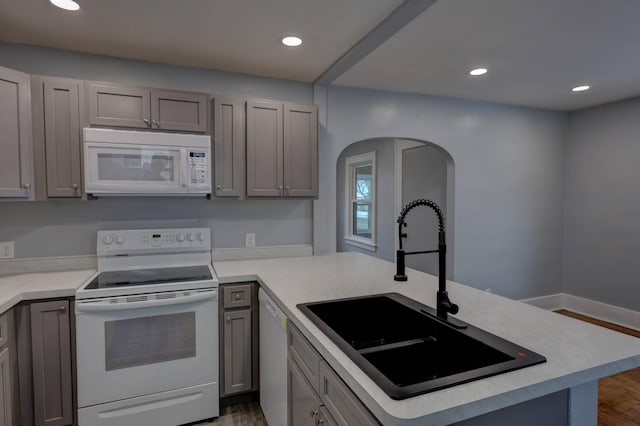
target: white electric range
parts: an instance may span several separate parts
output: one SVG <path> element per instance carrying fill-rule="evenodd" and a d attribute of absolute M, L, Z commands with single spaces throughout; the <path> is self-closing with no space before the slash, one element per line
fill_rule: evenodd
<path fill-rule="evenodd" d="M 75 313 L 76 317 L 78 407 L 79 426 L 174 426 L 219 416 L 218 317 L 218 281 L 211 264 L 211 233 L 209 228 L 182 228 L 178 229 L 156 229 L 99 231 L 97 240 L 98 272 L 76 291 Z"/>

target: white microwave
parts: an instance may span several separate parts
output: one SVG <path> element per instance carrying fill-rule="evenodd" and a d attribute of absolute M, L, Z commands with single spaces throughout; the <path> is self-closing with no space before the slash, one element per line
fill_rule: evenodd
<path fill-rule="evenodd" d="M 211 136 L 153 132 L 84 128 L 84 146 L 85 192 L 97 196 L 135 195 L 152 196 L 172 196 L 181 195 L 199 196 L 211 194 Z"/>

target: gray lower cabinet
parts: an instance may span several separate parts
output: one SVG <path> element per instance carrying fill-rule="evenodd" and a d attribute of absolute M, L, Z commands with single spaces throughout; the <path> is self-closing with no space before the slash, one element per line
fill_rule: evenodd
<path fill-rule="evenodd" d="M 312 105 L 297 105 L 265 100 L 251 100 L 246 102 L 247 196 L 274 197 L 317 197 L 317 131 L 318 127 L 317 107 Z"/>
<path fill-rule="evenodd" d="M 69 299 L 62 299 L 19 304 L 15 309 L 16 315 L 17 345 L 19 358 L 17 367 L 19 383 L 19 418 L 16 424 L 23 426 L 65 426 L 74 424 L 74 386 L 72 357 L 73 353 L 72 322 Z"/>
<path fill-rule="evenodd" d="M 344 425 L 376 425 L 380 424 L 356 396 L 313 347 L 296 327 L 289 321 L 288 326 L 288 426 L 294 426 L 311 424 Z"/>
<path fill-rule="evenodd" d="M 78 198 L 82 196 L 81 121 L 83 82 L 76 80 L 33 76 L 31 80 L 32 86 L 33 129 L 34 146 L 35 176 L 37 185 L 36 194 L 37 199 L 58 198 Z"/>
<path fill-rule="evenodd" d="M 215 197 L 239 197 L 244 195 L 245 155 L 245 134 L 244 99 L 216 95 L 213 100 L 213 134 L 215 169 Z"/>
<path fill-rule="evenodd" d="M 12 310 L 0 315 L 0 426 L 13 426 L 16 418 L 15 413 L 18 401 L 16 365 L 15 367 L 16 357 L 15 339 L 12 330 L 13 314 Z"/>
<path fill-rule="evenodd" d="M 32 133 L 30 91 L 30 75 L 6 68 L 0 67 L 0 197 L 8 197 L 31 198 L 33 194 L 32 169 Z"/>
<path fill-rule="evenodd" d="M 257 284 L 249 283 L 228 284 L 221 286 L 220 309 L 221 316 L 220 321 L 220 373 L 220 395 L 224 397 L 257 390 L 258 386 L 258 376 L 257 365 L 258 361 L 257 322 L 258 316 L 255 310 L 257 306 Z"/>
<path fill-rule="evenodd" d="M 88 120 L 90 125 L 95 126 L 121 127 L 192 132 L 203 133 L 207 131 L 207 95 L 198 93 L 124 86 L 108 84 L 87 83 Z"/>

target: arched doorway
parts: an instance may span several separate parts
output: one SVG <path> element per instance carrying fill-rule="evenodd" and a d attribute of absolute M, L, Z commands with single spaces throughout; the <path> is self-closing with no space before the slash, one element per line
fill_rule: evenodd
<path fill-rule="evenodd" d="M 376 138 L 353 143 L 344 149 L 337 160 L 336 171 L 336 251 L 357 251 L 391 261 L 395 261 L 395 251 L 397 247 L 397 225 L 396 220 L 401 209 L 406 203 L 417 198 L 426 198 L 436 202 L 444 210 L 447 229 L 448 258 L 447 277 L 453 279 L 454 205 L 454 163 L 449 153 L 437 145 L 426 141 L 398 138 Z M 403 243 L 407 251 L 436 249 L 437 245 L 437 229 L 435 217 L 432 211 L 418 209 L 407 216 L 407 229 L 408 237 Z M 407 266 L 429 273 L 437 274 L 437 256 L 427 255 L 407 256 Z M 370 194 L 365 194 L 369 185 L 374 195 L 373 200 L 369 200 Z M 374 237 L 367 241 L 368 231 L 372 233 Z M 369 167 L 373 158 L 373 167 Z"/>

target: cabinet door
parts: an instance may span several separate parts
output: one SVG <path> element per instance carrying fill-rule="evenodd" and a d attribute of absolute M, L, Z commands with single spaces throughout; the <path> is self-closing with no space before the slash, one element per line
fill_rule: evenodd
<path fill-rule="evenodd" d="M 45 80 L 44 86 L 45 145 L 46 161 L 47 193 L 48 197 L 81 197 L 81 151 L 79 102 L 80 84 L 53 80 Z"/>
<path fill-rule="evenodd" d="M 0 197 L 30 197 L 32 193 L 31 171 L 32 157 L 32 131 L 30 97 L 30 77 L 26 74 L 5 68 L 0 67 Z"/>
<path fill-rule="evenodd" d="M 333 417 L 336 423 L 343 425 L 360 425 L 364 426 L 373 425 L 380 425 L 377 421 L 369 412 L 352 391 L 348 387 L 337 375 L 324 360 L 320 362 L 320 398 Z"/>
<path fill-rule="evenodd" d="M 317 423 L 318 425 L 337 426 L 339 425 L 331 415 L 325 406 L 321 406 L 319 412 Z"/>
<path fill-rule="evenodd" d="M 317 185 L 318 139 L 317 131 L 318 127 L 317 107 L 312 105 L 302 105 L 284 104 L 284 111 L 284 186 L 285 190 L 284 195 L 290 197 L 312 197 L 318 195 Z"/>
<path fill-rule="evenodd" d="M 12 403 L 11 394 L 12 390 L 11 383 L 11 373 L 9 349 L 8 347 L 0 351 L 0 426 L 12 426 L 13 422 L 12 415 Z"/>
<path fill-rule="evenodd" d="M 247 196 L 283 196 L 283 121 L 282 116 L 283 104 L 275 102 L 253 100 L 246 103 L 247 148 Z"/>
<path fill-rule="evenodd" d="M 203 94 L 175 91 L 163 90 L 151 90 L 151 108 L 152 128 L 162 130 L 171 130 L 193 132 L 207 132 L 206 110 L 207 102 L 207 96 Z"/>
<path fill-rule="evenodd" d="M 250 390 L 252 385 L 251 310 L 247 308 L 246 310 L 232 311 L 224 312 L 223 322 L 224 321 L 223 333 L 224 337 L 224 347 L 223 351 L 224 363 L 223 379 L 224 383 L 224 392 L 225 396 Z"/>
<path fill-rule="evenodd" d="M 320 409 L 321 401 L 311 385 L 308 382 L 298 367 L 296 363 L 289 359 L 288 362 L 287 376 L 288 388 L 287 386 L 288 400 L 287 406 L 288 412 L 288 425 L 293 426 L 316 425 Z"/>
<path fill-rule="evenodd" d="M 31 334 L 33 373 L 34 420 L 34 426 L 62 426 L 71 424 L 73 420 L 72 403 L 72 382 L 69 307 L 69 300 L 35 303 L 31 304 Z"/>
<path fill-rule="evenodd" d="M 215 195 L 219 197 L 228 196 L 239 196 L 243 195 L 245 163 L 245 136 L 244 103 L 242 99 L 216 96 L 213 103 L 214 117 L 214 125 L 215 187 Z"/>
<path fill-rule="evenodd" d="M 90 125 L 122 127 L 145 128 L 150 128 L 150 91 L 146 89 L 142 89 L 133 87 L 117 86 L 94 84 L 88 84 L 89 121 Z"/>

